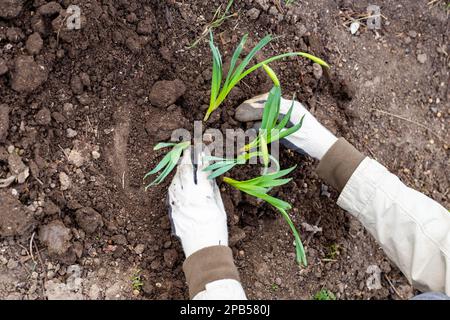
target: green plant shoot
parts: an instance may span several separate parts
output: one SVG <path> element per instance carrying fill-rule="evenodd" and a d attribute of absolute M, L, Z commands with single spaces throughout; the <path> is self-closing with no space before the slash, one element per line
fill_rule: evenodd
<path fill-rule="evenodd" d="M 175 143 L 159 143 L 155 146 L 153 150 L 158 150 L 162 148 L 168 147 L 172 147 L 172 150 L 168 152 L 155 168 L 150 171 L 144 176 L 144 180 L 151 175 L 155 174 L 162 170 L 159 176 L 153 181 L 145 187 L 145 191 L 152 186 L 160 184 L 171 172 L 176 166 L 181 156 L 182 152 L 190 146 L 190 140 L 185 142 Z"/>
<path fill-rule="evenodd" d="M 295 238 L 296 250 L 296 259 L 298 263 L 307 266 L 307 261 L 303 245 L 300 236 L 287 212 L 291 208 L 290 204 L 282 200 L 269 195 L 268 192 L 274 187 L 283 185 L 289 182 L 292 178 L 282 178 L 295 169 L 295 165 L 289 169 L 281 170 L 275 173 L 267 174 L 261 176 L 253 179 L 242 181 L 238 181 L 228 177 L 224 177 L 223 181 L 228 184 L 241 191 L 265 201 L 277 209 L 281 214 L 288 224 Z"/>
<path fill-rule="evenodd" d="M 258 157 L 262 156 L 262 152 L 251 152 L 247 153 L 243 153 L 235 158 L 229 159 L 231 158 L 224 158 L 209 156 L 204 158 L 207 161 L 215 161 L 215 163 L 211 164 L 202 170 L 206 172 L 211 170 L 211 174 L 208 177 L 208 179 L 213 179 L 219 176 L 224 174 L 230 170 L 235 166 L 245 164 L 249 160 L 254 157 Z M 274 161 L 275 167 L 275 171 L 280 171 L 280 166 L 278 161 L 274 156 L 269 155 L 270 160 Z"/>
<path fill-rule="evenodd" d="M 244 35 L 234 52 L 230 64 L 230 68 L 223 82 L 223 68 L 221 55 L 219 49 L 215 46 L 212 33 L 210 30 L 210 41 L 209 43 L 212 55 L 213 61 L 211 87 L 210 104 L 203 121 L 207 121 L 211 113 L 219 107 L 231 91 L 241 80 L 254 71 L 263 66 L 280 59 L 293 56 L 301 56 L 309 59 L 325 67 L 330 67 L 327 63 L 321 59 L 305 52 L 294 52 L 286 53 L 269 58 L 248 68 L 247 67 L 256 54 L 273 39 L 271 35 L 268 35 L 261 40 L 249 53 L 242 61 L 239 65 L 237 63 L 248 37 L 248 34 Z"/>
<path fill-rule="evenodd" d="M 280 115 L 281 89 L 278 79 L 272 69 L 265 65 L 264 67 L 266 71 L 273 81 L 275 85 L 270 91 L 264 107 L 261 127 L 257 137 L 251 142 L 244 147 L 244 151 L 249 151 L 259 146 L 259 149 L 262 153 L 263 162 L 266 168 L 268 164 L 269 153 L 267 145 L 274 141 L 282 139 L 298 131 L 301 127 L 303 123 L 303 116 L 297 124 L 289 128 L 285 128 L 289 123 L 293 109 L 294 99 L 291 106 L 286 115 L 279 121 Z"/>

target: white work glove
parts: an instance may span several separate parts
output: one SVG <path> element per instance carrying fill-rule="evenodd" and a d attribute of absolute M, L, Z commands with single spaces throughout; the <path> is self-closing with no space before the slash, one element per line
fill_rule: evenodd
<path fill-rule="evenodd" d="M 301 119 L 303 115 L 305 115 L 302 126 L 299 130 L 281 141 L 284 145 L 301 153 L 305 153 L 320 161 L 324 155 L 337 140 L 337 139 L 330 131 L 320 124 L 314 116 L 298 101 L 294 101 L 294 105 L 290 121 L 293 124 L 297 124 Z M 242 122 L 254 121 L 261 120 L 263 112 L 264 105 L 269 94 L 264 94 L 248 100 L 241 104 L 237 109 L 235 114 L 235 118 Z M 292 104 L 292 100 L 281 98 L 280 111 L 283 115 L 287 113 Z"/>
<path fill-rule="evenodd" d="M 181 163 L 177 166 L 177 171 L 169 188 L 169 213 L 172 221 L 173 233 L 180 238 L 185 254 L 186 258 L 197 251 L 207 247 L 219 245 L 228 246 L 228 241 L 227 218 L 221 197 L 220 192 L 215 180 L 207 180 L 208 173 L 202 170 L 209 164 L 201 162 L 204 156 L 198 157 L 200 163 L 196 166 L 192 164 L 190 149 L 184 151 Z"/>

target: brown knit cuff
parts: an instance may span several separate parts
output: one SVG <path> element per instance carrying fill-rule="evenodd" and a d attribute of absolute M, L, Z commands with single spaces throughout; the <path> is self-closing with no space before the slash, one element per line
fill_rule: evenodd
<path fill-rule="evenodd" d="M 183 268 L 189 289 L 189 294 L 191 299 L 200 292 L 205 290 L 205 285 L 216 280 L 229 279 L 240 281 L 238 271 L 234 263 L 231 249 L 226 246 L 218 245 L 205 248 L 198 251 L 189 256 L 183 264 Z"/>
<path fill-rule="evenodd" d="M 343 138 L 339 138 L 327 152 L 321 160 L 317 168 L 317 173 L 326 183 L 335 188 L 340 192 L 341 192 L 352 175 L 353 173 L 365 157 L 348 142 Z"/>

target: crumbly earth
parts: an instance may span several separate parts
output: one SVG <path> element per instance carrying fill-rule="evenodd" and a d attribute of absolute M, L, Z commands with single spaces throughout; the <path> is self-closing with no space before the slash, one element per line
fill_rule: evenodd
<path fill-rule="evenodd" d="M 200 35 L 222 1 L 130 0 L 62 0 L 56 1 L 6 1 L 7 6 L 0 5 L 0 265 L 0 299 L 179 299 L 188 297 L 182 268 L 183 252 L 177 239 L 171 235 L 166 206 L 167 189 L 170 179 L 145 193 L 142 183 L 142 176 L 160 160 L 161 152 L 151 151 L 154 144 L 169 137 L 173 129 L 182 126 L 191 131 L 193 120 L 202 120 L 209 97 L 211 58 L 207 41 L 201 40 L 194 48 L 188 48 Z M 214 31 L 226 64 L 242 35 L 249 33 L 249 48 L 268 32 L 279 37 L 257 55 L 257 60 L 287 51 L 306 51 L 321 57 L 332 65 L 329 72 L 319 72 L 309 61 L 293 58 L 271 64 L 282 82 L 286 98 L 295 94 L 325 126 L 386 166 L 407 184 L 449 207 L 449 100 L 448 13 L 442 0 L 429 5 L 427 0 L 369 1 L 328 0 L 296 1 L 287 7 L 282 1 L 244 0 L 235 2 L 231 10 L 235 15 Z M 282 149 L 282 167 L 297 164 L 293 182 L 277 191 L 277 195 L 293 204 L 292 217 L 305 243 L 309 265 L 301 269 L 294 261 L 293 239 L 286 224 L 272 209 L 240 194 L 219 182 L 229 218 L 231 244 L 247 295 L 253 299 L 309 299 L 321 289 L 330 290 L 339 299 L 407 299 L 415 293 L 398 269 L 391 264 L 373 239 L 356 220 L 335 205 L 338 194 L 323 184 L 314 172 L 317 162 Z M 255 72 L 238 85 L 221 109 L 215 112 L 206 126 L 222 129 L 252 126 L 233 119 L 235 107 L 244 100 L 268 90 L 272 84 L 263 72 Z M 349 32 L 348 22 L 365 14 L 368 4 L 380 5 L 383 18 L 381 30 L 368 30 L 364 21 L 355 36 Z M 71 3 L 81 7 L 81 30 L 67 30 L 67 8 Z M 245 168 L 230 172 L 236 178 L 250 178 L 253 173 Z"/>

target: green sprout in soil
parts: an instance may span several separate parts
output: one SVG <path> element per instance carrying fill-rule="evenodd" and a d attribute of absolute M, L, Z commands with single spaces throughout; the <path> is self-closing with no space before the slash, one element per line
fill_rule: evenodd
<path fill-rule="evenodd" d="M 153 181 L 145 187 L 145 190 L 152 186 L 160 184 L 171 172 L 176 166 L 181 156 L 182 152 L 190 146 L 190 141 L 175 143 L 158 143 L 152 150 L 159 150 L 159 149 L 171 146 L 172 150 L 168 152 L 155 168 L 150 171 L 144 176 L 144 180 L 151 175 L 155 174 L 159 171 L 163 170 L 158 177 Z"/>
<path fill-rule="evenodd" d="M 199 37 L 189 46 L 189 48 L 193 48 L 194 47 L 210 32 L 214 29 L 220 27 L 225 21 L 238 15 L 238 13 L 235 13 L 229 14 L 229 11 L 234 1 L 235 0 L 229 0 L 226 7 L 224 11 L 222 13 L 222 5 L 219 6 L 215 12 L 211 21 L 211 22 L 206 25 L 203 31 Z"/>
<path fill-rule="evenodd" d="M 213 65 L 211 86 L 210 104 L 203 121 L 207 121 L 211 113 L 219 107 L 231 91 L 241 80 L 254 71 L 263 66 L 280 59 L 293 56 L 301 56 L 309 59 L 316 63 L 326 67 L 330 67 L 327 63 L 321 59 L 310 54 L 302 52 L 294 52 L 286 53 L 269 58 L 248 68 L 247 67 L 256 54 L 273 39 L 271 35 L 268 35 L 261 40 L 249 53 L 238 66 L 237 62 L 242 52 L 247 39 L 248 35 L 244 35 L 242 39 L 231 58 L 230 67 L 224 82 L 223 79 L 223 68 L 221 55 L 219 49 L 215 46 L 212 32 L 210 32 L 210 47 L 213 59 Z"/>
<path fill-rule="evenodd" d="M 135 290 L 140 291 L 144 284 L 142 280 L 142 278 L 140 274 L 140 270 L 137 270 L 135 274 L 133 276 L 131 280 L 131 284 L 134 291 Z"/>
<path fill-rule="evenodd" d="M 292 113 L 294 100 L 293 99 L 292 104 L 286 115 L 279 122 L 280 114 L 281 92 L 281 88 L 277 77 L 271 68 L 266 65 L 262 65 L 274 83 L 274 86 L 269 93 L 267 100 L 264 107 L 261 126 L 257 138 L 255 139 L 244 147 L 245 152 L 258 146 L 263 154 L 263 162 L 266 168 L 269 163 L 269 154 L 267 145 L 273 142 L 284 138 L 298 131 L 301 127 L 303 122 L 303 116 L 297 124 L 289 128 L 285 128 L 289 123 Z"/>
<path fill-rule="evenodd" d="M 336 296 L 330 291 L 327 289 L 323 288 L 313 296 L 313 299 L 316 300 L 336 300 Z"/>
<path fill-rule="evenodd" d="M 253 157 L 262 157 L 265 168 L 267 169 L 270 159 L 276 166 L 279 171 L 279 164 L 277 160 L 269 154 L 268 148 L 268 144 L 286 137 L 294 133 L 300 129 L 303 121 L 303 116 L 299 123 L 289 128 L 286 128 L 290 120 L 293 104 L 286 115 L 278 122 L 280 115 L 281 91 L 279 80 L 271 68 L 265 65 L 263 67 L 274 83 L 274 86 L 269 93 L 268 98 L 265 104 L 262 119 L 262 124 L 257 137 L 243 148 L 243 153 L 239 155 L 236 159 L 229 159 L 213 157 L 208 157 L 207 161 L 217 161 L 203 170 L 208 171 L 213 171 L 209 178 L 210 179 L 216 178 L 230 170 L 235 166 L 239 164 L 244 164 Z M 250 152 L 256 148 L 260 149 L 256 152 Z"/>
<path fill-rule="evenodd" d="M 337 259 L 336 258 L 339 254 L 340 250 L 340 246 L 338 244 L 334 243 L 330 245 L 328 249 L 328 253 L 326 257 L 326 259 L 333 260 Z"/>
<path fill-rule="evenodd" d="M 281 186 L 290 182 L 292 178 L 283 178 L 288 174 L 294 170 L 295 166 L 288 169 L 282 170 L 275 173 L 266 174 L 249 180 L 242 181 L 238 181 L 228 177 L 224 177 L 223 180 L 226 183 L 243 192 L 265 201 L 274 207 L 279 211 L 290 227 L 295 239 L 296 249 L 296 258 L 298 263 L 306 266 L 307 264 L 304 248 L 299 235 L 287 211 L 292 208 L 290 204 L 282 200 L 269 195 L 269 191 L 274 187 Z"/>

